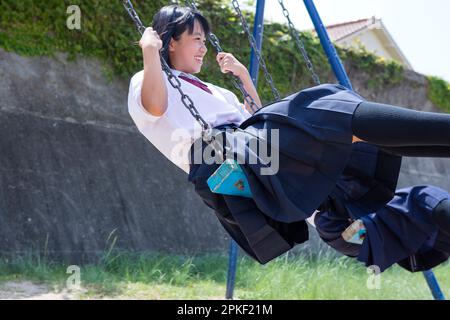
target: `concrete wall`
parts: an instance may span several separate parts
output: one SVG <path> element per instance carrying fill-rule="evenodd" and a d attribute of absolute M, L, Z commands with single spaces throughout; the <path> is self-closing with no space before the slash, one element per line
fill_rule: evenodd
<path fill-rule="evenodd" d="M 0 77 L 2 81 L 0 88 L 0 173 L 0 251 L 16 253 L 32 250 L 46 251 L 56 257 L 73 260 L 92 257 L 108 248 L 117 236 L 116 247 L 134 250 L 159 250 L 179 253 L 220 250 L 228 247 L 226 236 L 214 215 L 195 195 L 183 172 L 166 160 L 137 130 L 128 114 L 126 104 L 128 83 L 124 81 L 109 82 L 103 78 L 100 64 L 87 60 L 67 63 L 62 55 L 52 58 L 26 58 L 0 50 Z"/>
<path fill-rule="evenodd" d="M 166 160 L 135 128 L 128 114 L 126 105 L 128 82 L 115 80 L 109 83 L 102 75 L 101 65 L 91 60 L 79 59 L 75 62 L 67 62 L 64 55 L 58 55 L 54 58 L 42 57 L 23 57 L 0 50 L 0 152 L 0 252 L 5 255 L 36 251 L 64 260 L 74 262 L 95 257 L 110 247 L 116 238 L 115 247 L 138 251 L 160 251 L 176 253 L 189 253 L 226 250 L 229 244 L 227 236 L 213 214 L 194 193 L 183 172 Z M 403 105 L 421 106 L 425 110 L 436 110 L 426 98 L 426 82 L 422 76 L 410 72 L 404 84 L 384 92 L 366 92 L 360 85 L 366 77 L 349 67 L 357 91 L 372 100 Z M 400 184 L 431 183 L 450 190 L 450 160 L 406 159 Z M 317 240 L 305 245 L 317 249 Z"/>

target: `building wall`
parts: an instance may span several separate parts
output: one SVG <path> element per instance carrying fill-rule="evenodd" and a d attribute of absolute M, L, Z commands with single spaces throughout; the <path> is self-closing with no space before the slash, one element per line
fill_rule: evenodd
<path fill-rule="evenodd" d="M 385 58 L 389 60 L 396 60 L 400 62 L 397 56 L 390 52 L 381 41 L 375 30 L 366 29 L 358 33 L 349 36 L 343 39 L 336 42 L 339 46 L 357 48 L 361 45 L 367 49 L 368 51 Z"/>

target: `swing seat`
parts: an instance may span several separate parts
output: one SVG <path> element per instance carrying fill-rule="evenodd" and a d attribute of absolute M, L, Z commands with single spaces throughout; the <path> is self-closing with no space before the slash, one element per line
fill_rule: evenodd
<path fill-rule="evenodd" d="M 236 160 L 230 159 L 226 159 L 220 166 L 212 175 L 208 178 L 207 183 L 210 189 L 214 193 L 235 196 L 240 196 L 250 198 L 252 198 L 252 196 L 248 181 L 242 169 L 239 165 Z"/>

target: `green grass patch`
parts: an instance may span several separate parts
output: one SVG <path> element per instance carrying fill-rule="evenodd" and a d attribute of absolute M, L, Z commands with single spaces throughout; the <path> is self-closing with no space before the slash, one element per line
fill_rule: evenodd
<path fill-rule="evenodd" d="M 235 298 L 240 299 L 364 299 L 433 299 L 421 273 L 411 274 L 396 265 L 380 275 L 380 289 L 371 290 L 367 288 L 367 282 L 370 276 L 364 266 L 350 258 L 327 255 L 316 256 L 306 255 L 285 255 L 266 265 L 262 266 L 247 257 L 240 257 L 238 265 L 235 288 Z M 115 251 L 106 258 L 101 259 L 95 264 L 80 265 L 81 273 L 81 285 L 84 290 L 80 299 L 103 298 L 138 299 L 223 299 L 225 294 L 228 256 L 215 254 L 192 256 L 153 254 L 137 254 Z M 68 266 L 40 259 L 36 254 L 8 261 L 4 259 L 0 260 L 0 284 L 10 281 L 31 281 L 63 290 L 69 276 L 66 272 Z M 446 295 L 450 297 L 450 265 L 444 264 L 434 270 Z"/>

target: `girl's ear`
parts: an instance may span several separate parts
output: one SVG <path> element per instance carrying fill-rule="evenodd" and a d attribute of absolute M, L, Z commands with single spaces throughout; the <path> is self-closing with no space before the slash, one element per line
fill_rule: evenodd
<path fill-rule="evenodd" d="M 169 52 L 173 52 L 175 51 L 176 43 L 176 42 L 172 37 L 169 42 Z"/>

